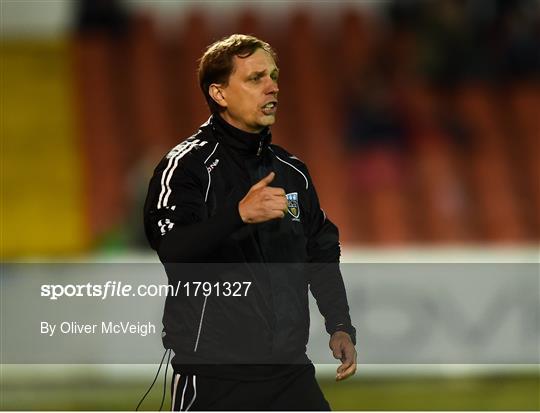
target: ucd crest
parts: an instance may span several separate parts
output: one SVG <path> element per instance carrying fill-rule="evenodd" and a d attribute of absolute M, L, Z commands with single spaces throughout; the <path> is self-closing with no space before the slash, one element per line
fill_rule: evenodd
<path fill-rule="evenodd" d="M 293 220 L 299 221 L 300 207 L 299 209 L 298 193 L 296 192 L 292 192 L 294 193 L 290 193 L 286 194 L 287 200 L 287 208 L 289 213 L 293 218 Z"/>

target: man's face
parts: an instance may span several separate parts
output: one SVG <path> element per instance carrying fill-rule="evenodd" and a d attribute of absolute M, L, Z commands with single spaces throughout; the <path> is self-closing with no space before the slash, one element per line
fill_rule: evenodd
<path fill-rule="evenodd" d="M 251 56 L 244 58 L 234 57 L 234 68 L 229 78 L 227 86 L 219 86 L 222 99 L 220 103 L 226 108 L 220 115 L 230 124 L 242 130 L 249 132 L 259 132 L 266 127 L 274 123 L 277 106 L 278 87 L 277 82 L 279 72 L 275 62 L 271 55 L 262 49 L 257 49 Z"/>

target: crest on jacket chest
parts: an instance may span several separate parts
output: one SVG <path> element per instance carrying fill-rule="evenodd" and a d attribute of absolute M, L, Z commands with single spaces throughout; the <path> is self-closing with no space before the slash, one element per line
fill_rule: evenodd
<path fill-rule="evenodd" d="M 288 213 L 292 216 L 292 220 L 295 221 L 300 221 L 299 214 L 300 216 L 300 208 L 299 203 L 298 192 L 291 192 L 293 193 L 288 193 L 286 194 L 287 200 L 287 209 Z"/>

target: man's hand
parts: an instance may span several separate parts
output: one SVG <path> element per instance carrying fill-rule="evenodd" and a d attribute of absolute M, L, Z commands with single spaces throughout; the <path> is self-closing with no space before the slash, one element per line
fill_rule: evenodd
<path fill-rule="evenodd" d="M 348 333 L 342 331 L 338 331 L 332 334 L 329 344 L 329 346 L 332 351 L 335 358 L 341 360 L 342 364 L 337 369 L 336 381 L 341 381 L 355 374 L 356 370 L 357 354 L 351 339 Z"/>
<path fill-rule="evenodd" d="M 243 222 L 253 224 L 267 221 L 278 218 L 283 218 L 287 210 L 287 200 L 285 192 L 283 188 L 269 187 L 269 185 L 275 177 L 275 172 L 271 173 L 251 187 L 249 191 L 246 195 L 239 203 L 238 209 Z"/>

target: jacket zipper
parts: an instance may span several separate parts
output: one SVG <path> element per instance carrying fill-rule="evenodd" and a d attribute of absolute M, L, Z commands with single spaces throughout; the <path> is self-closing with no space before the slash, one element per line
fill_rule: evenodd
<path fill-rule="evenodd" d="M 257 152 L 257 156 L 260 156 L 262 150 L 263 144 L 263 140 L 261 139 L 260 138 L 259 145 Z"/>

